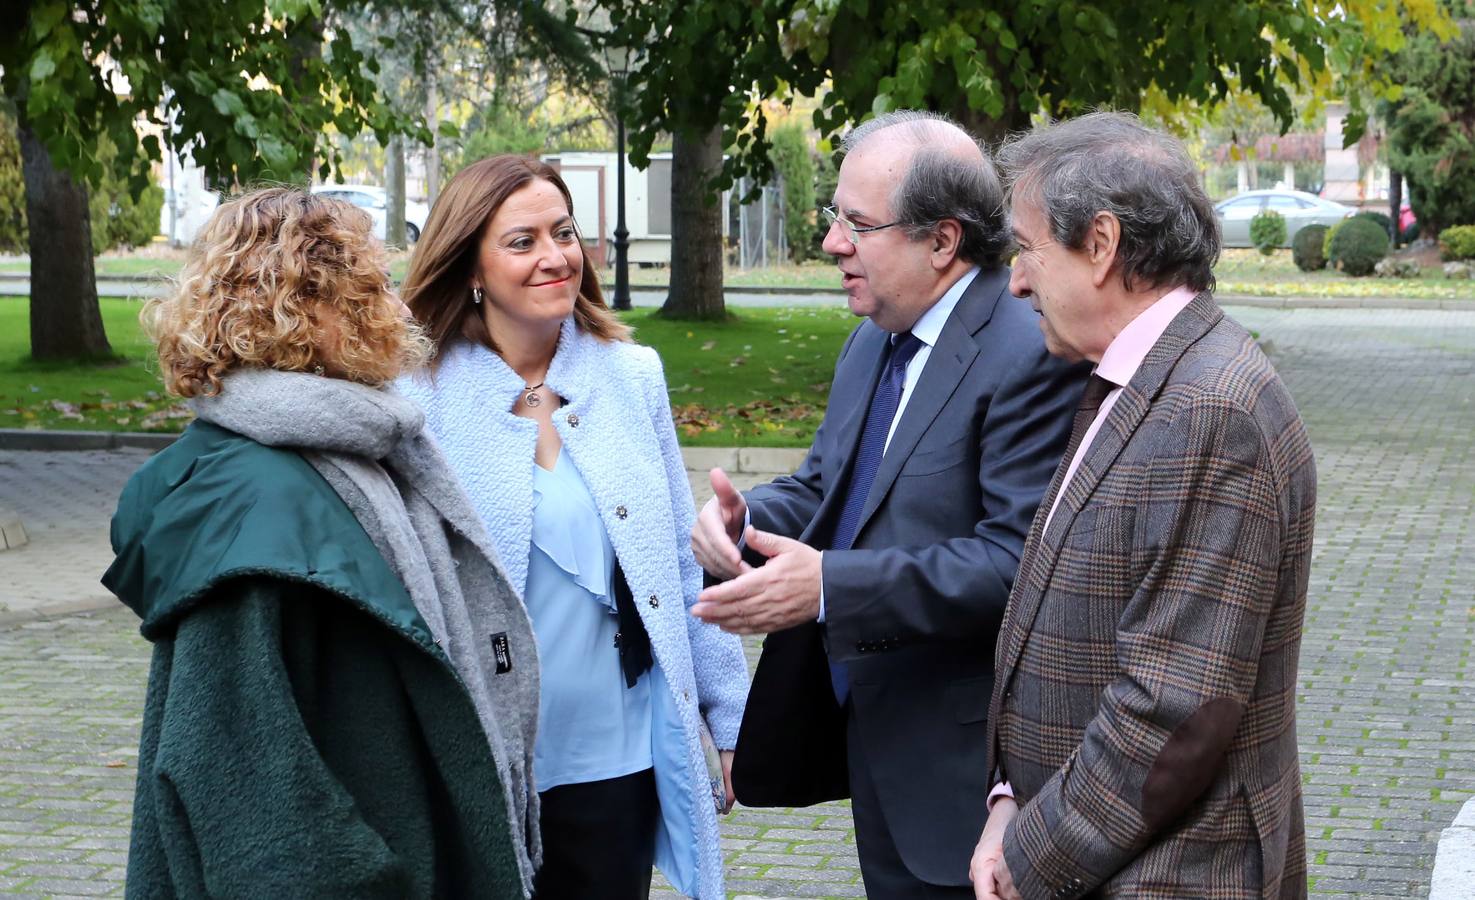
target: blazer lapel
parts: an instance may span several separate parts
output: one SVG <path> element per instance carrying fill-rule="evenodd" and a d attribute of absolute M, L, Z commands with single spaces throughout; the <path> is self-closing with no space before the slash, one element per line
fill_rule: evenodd
<path fill-rule="evenodd" d="M 840 420 L 833 441 L 823 448 L 827 489 L 824 498 L 809 525 L 799 539 L 807 542 L 829 522 L 833 511 L 843 506 L 850 476 L 873 396 L 883 368 L 885 347 L 890 335 L 875 326 L 867 327 L 863 325 L 861 332 L 857 334 L 848 353 L 861 355 L 857 358 L 870 357 L 869 370 L 863 383 L 857 387 L 863 390 L 850 412 Z"/>
<path fill-rule="evenodd" d="M 1006 685 L 1021 652 L 1053 573 L 1055 564 L 1072 523 L 1143 420 L 1182 354 L 1224 317 L 1210 293 L 1200 293 L 1171 323 L 1118 397 L 1060 499 L 1047 531 L 1043 522 L 1070 461 L 1063 458 L 1033 524 L 1005 617 L 998 648 L 996 684 Z"/>
<path fill-rule="evenodd" d="M 1007 269 L 990 273 L 980 272 L 959 300 L 938 338 L 913 389 L 879 466 L 875 479 L 867 497 L 856 532 L 858 537 L 893 485 L 903 465 L 958 387 L 979 354 L 979 348 L 973 337 L 988 321 L 1007 283 Z"/>

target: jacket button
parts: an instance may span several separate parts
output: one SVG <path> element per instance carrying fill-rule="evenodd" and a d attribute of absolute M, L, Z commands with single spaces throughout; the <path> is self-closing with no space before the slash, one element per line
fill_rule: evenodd
<path fill-rule="evenodd" d="M 648 598 L 649 607 L 653 608 L 659 608 L 659 600 L 657 595 L 653 594 Z"/>
<path fill-rule="evenodd" d="M 565 419 L 570 427 L 577 428 L 580 423 L 579 415 L 570 413 Z"/>
<path fill-rule="evenodd" d="M 621 520 L 625 520 L 628 516 L 628 511 L 626 507 L 622 505 L 616 507 L 615 512 L 616 517 Z"/>
<path fill-rule="evenodd" d="M 683 690 L 682 694 L 683 696 L 683 700 L 689 702 L 690 700 L 690 694 L 688 690 Z"/>
<path fill-rule="evenodd" d="M 613 644 L 616 648 L 620 647 L 622 638 L 622 634 L 620 632 L 616 632 L 613 637 Z"/>

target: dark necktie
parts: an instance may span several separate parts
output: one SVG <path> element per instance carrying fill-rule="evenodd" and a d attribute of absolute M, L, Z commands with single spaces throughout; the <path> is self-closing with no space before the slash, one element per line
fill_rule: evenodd
<path fill-rule="evenodd" d="M 850 550 L 858 531 L 862 512 L 884 453 L 887 438 L 898 407 L 905 381 L 907 366 L 923 342 L 909 332 L 892 336 L 886 350 L 886 360 L 872 399 L 857 449 L 842 509 L 830 549 Z M 838 701 L 843 705 L 848 693 L 848 681 L 843 666 L 832 662 L 830 666 L 832 683 Z"/>
<path fill-rule="evenodd" d="M 1089 377 L 1075 415 L 1068 443 L 1059 465 L 1058 474 L 1060 481 L 1043 501 L 1042 508 L 1053 510 L 1058 501 L 1057 496 L 1065 489 L 1064 474 L 1068 470 L 1085 436 L 1098 414 L 1100 407 L 1111 390 L 1116 389 L 1116 385 L 1093 372 Z M 1047 513 L 1047 524 L 1051 514 Z"/>
<path fill-rule="evenodd" d="M 1089 377 L 1075 415 L 1067 448 L 1063 457 L 1065 466 L 1069 466 L 1106 397 L 1117 385 L 1093 372 Z"/>

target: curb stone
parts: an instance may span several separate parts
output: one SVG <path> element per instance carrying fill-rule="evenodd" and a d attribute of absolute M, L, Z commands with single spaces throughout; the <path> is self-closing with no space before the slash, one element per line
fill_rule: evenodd
<path fill-rule="evenodd" d="M 121 601 L 111 594 L 102 594 L 79 600 L 62 601 L 44 604 L 22 610 L 10 611 L 0 611 L 0 631 L 33 622 L 64 618 L 80 614 L 101 611 L 119 606 Z"/>
<path fill-rule="evenodd" d="M 172 444 L 179 435 L 150 433 L 14 429 L 0 429 L 0 450 L 27 451 L 75 451 L 114 450 L 127 448 L 158 451 Z"/>
<path fill-rule="evenodd" d="M 1471 896 L 1470 889 L 1475 880 L 1475 798 L 1464 803 L 1451 825 L 1442 832 L 1439 840 L 1431 882 L 1429 900 L 1462 900 Z"/>
<path fill-rule="evenodd" d="M 0 429 L 0 450 L 25 451 L 80 451 L 128 449 L 161 450 L 173 443 L 179 435 L 158 433 Z M 689 471 L 704 472 L 717 466 L 732 472 L 753 473 L 792 472 L 803 460 L 806 450 L 799 448 L 727 448 L 696 447 L 682 449 L 684 464 Z"/>

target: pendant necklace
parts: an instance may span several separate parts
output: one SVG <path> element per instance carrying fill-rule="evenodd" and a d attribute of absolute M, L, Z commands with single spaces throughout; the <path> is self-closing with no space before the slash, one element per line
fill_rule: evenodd
<path fill-rule="evenodd" d="M 541 403 L 541 397 L 535 392 L 543 386 L 545 382 L 539 382 L 537 385 L 525 386 L 525 392 L 524 401 L 527 406 L 532 407 L 538 407 Z"/>

